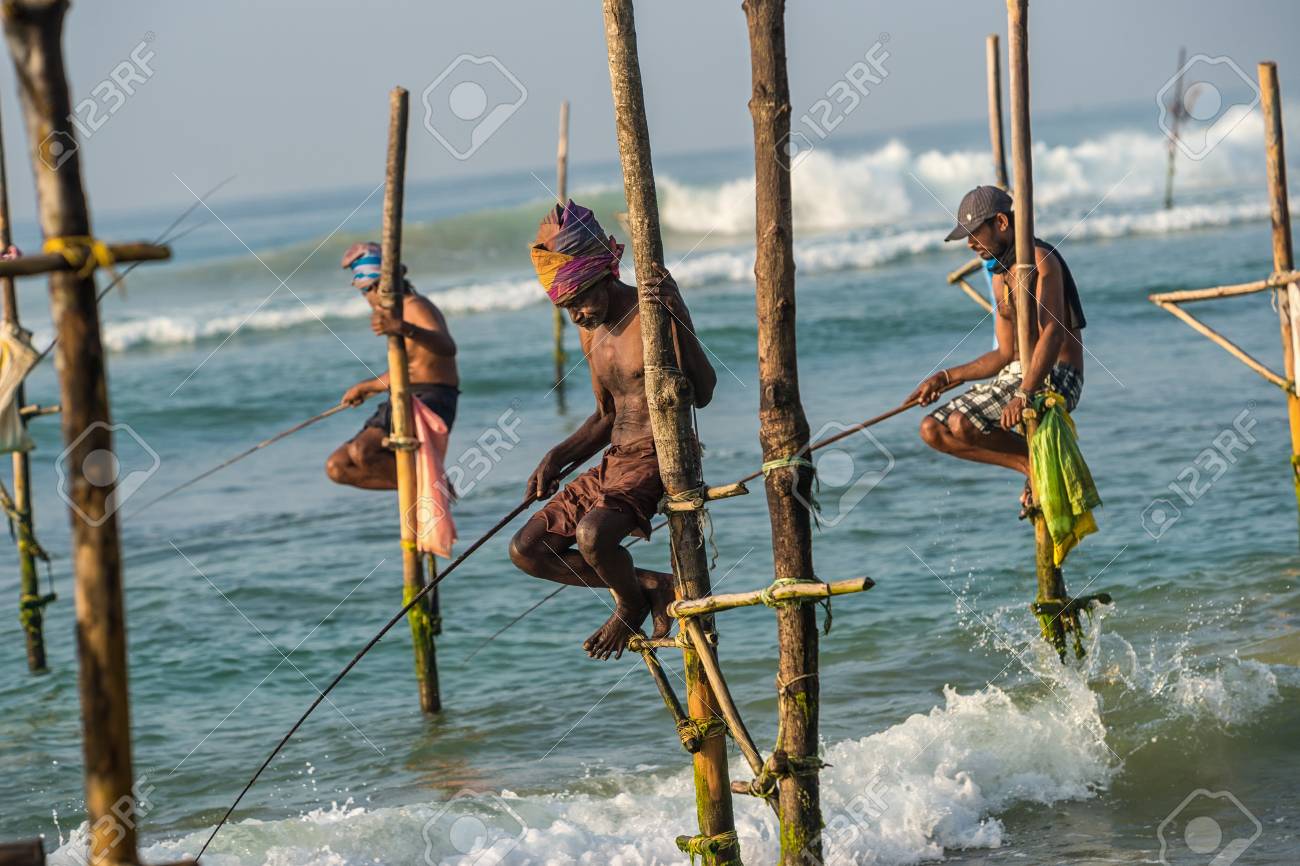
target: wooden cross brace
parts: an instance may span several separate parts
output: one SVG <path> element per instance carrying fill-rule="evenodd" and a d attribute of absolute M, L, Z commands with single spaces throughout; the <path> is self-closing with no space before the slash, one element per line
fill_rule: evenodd
<path fill-rule="evenodd" d="M 1182 308 L 1182 304 L 1250 294 L 1271 290 L 1286 289 L 1289 293 L 1297 291 L 1296 285 L 1300 280 L 1300 271 L 1291 270 L 1274 274 L 1265 279 L 1252 282 L 1199 289 L 1176 291 L 1149 295 L 1148 300 L 1175 316 L 1235 357 L 1258 374 L 1290 395 L 1296 395 L 1296 384 L 1271 369 L 1222 335 Z"/>
<path fill-rule="evenodd" d="M 983 265 L 982 260 L 977 257 L 968 262 L 960 268 L 947 275 L 947 283 L 958 285 L 968 297 L 976 303 L 989 314 L 993 314 L 993 306 L 990 300 L 972 286 L 966 281 L 965 277 L 979 270 Z"/>
<path fill-rule="evenodd" d="M 0 277 L 13 277 L 34 276 L 57 271 L 79 271 L 92 256 L 90 245 L 82 245 L 82 264 L 75 263 L 71 258 L 60 253 L 46 253 L 22 257 L 17 259 L 0 261 Z M 121 263 L 170 260 L 172 250 L 167 246 L 141 242 L 118 244 L 107 244 L 106 248 L 114 263 Z"/>

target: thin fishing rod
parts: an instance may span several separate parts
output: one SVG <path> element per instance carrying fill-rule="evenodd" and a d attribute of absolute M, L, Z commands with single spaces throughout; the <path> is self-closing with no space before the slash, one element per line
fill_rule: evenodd
<path fill-rule="evenodd" d="M 325 688 L 279 742 L 258 769 L 229 808 L 196 856 L 201 857 L 247 793 L 267 767 L 312 713 L 362 658 L 413 608 L 419 603 L 463 562 L 515 518 L 536 501 L 535 493 L 530 492 L 526 498 L 495 524 L 412 597 L 356 654 Z M 561 474 L 561 479 L 576 468 L 576 464 L 570 464 Z"/>
<path fill-rule="evenodd" d="M 159 244 L 171 243 L 189 234 L 206 223 L 201 223 L 173 236 L 169 236 L 182 222 L 209 198 L 236 178 L 232 175 L 220 182 L 193 203 L 161 233 L 154 243 Z M 133 270 L 145 262 L 133 262 L 111 280 L 96 296 L 97 304 L 115 287 L 121 283 Z M 58 343 L 57 334 L 46 347 L 38 355 L 32 366 L 32 370 L 45 359 Z"/>
<path fill-rule="evenodd" d="M 127 519 L 133 518 L 150 507 L 180 491 L 257 452 L 345 409 L 350 408 L 348 404 L 341 403 L 272 436 L 169 490 L 142 505 L 127 516 Z"/>

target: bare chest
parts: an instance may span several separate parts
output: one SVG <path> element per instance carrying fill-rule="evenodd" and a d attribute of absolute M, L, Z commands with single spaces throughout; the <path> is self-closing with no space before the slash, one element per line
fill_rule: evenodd
<path fill-rule="evenodd" d="M 641 336 L 637 323 L 631 322 L 618 333 L 601 328 L 594 333 L 588 343 L 586 354 L 593 379 L 595 383 L 616 397 L 632 393 L 644 394 L 644 363 Z"/>

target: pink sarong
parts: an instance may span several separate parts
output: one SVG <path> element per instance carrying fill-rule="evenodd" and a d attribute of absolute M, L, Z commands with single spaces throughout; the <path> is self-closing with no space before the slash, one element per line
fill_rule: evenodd
<path fill-rule="evenodd" d="M 445 475 L 444 460 L 448 444 L 449 432 L 446 422 L 431 409 L 418 400 L 412 400 L 415 432 L 420 445 L 416 453 L 417 500 L 415 510 L 416 545 L 419 551 L 450 559 L 452 547 L 457 537 L 451 510 L 452 495 Z"/>

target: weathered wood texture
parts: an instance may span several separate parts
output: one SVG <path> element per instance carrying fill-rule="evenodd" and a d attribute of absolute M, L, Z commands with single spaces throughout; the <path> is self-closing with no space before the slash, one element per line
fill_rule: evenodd
<path fill-rule="evenodd" d="M 87 819 L 90 825 L 90 859 L 132 865 L 138 861 L 135 821 L 115 819 L 111 810 L 122 802 L 131 816 L 133 775 L 120 540 L 112 495 L 114 484 L 94 484 L 86 471 L 99 462 L 91 455 L 113 452 L 112 424 L 94 278 L 67 271 L 54 271 L 49 278 L 51 312 L 58 340 L 57 350 L 71 530 L 70 553 L 74 574 Z M 42 143 L 55 132 L 76 141 L 61 42 L 62 25 L 69 5 L 65 0 L 11 0 L 0 6 L 6 38 L 15 66 L 33 168 L 40 228 L 46 238 L 92 235 L 77 149 L 73 148 L 55 169 L 42 160 Z"/>
<path fill-rule="evenodd" d="M 390 335 L 387 339 L 387 356 L 392 412 L 392 433 L 389 441 L 394 448 L 397 478 L 400 532 L 403 569 L 404 600 L 408 600 L 425 587 L 421 559 L 416 544 L 417 489 L 414 426 L 410 400 L 408 360 L 403 337 Z M 401 268 L 401 244 L 409 96 L 405 89 L 396 86 L 390 94 L 390 120 L 387 151 L 386 184 L 382 215 L 380 304 L 400 318 L 402 314 L 404 277 Z M 434 639 L 429 625 L 431 604 L 421 603 L 408 614 L 412 635 L 416 675 L 421 709 L 431 714 L 441 709 Z"/>
<path fill-rule="evenodd" d="M 569 127 L 569 101 L 563 100 L 560 107 L 556 168 L 556 199 L 562 208 L 567 202 L 568 135 Z M 553 306 L 554 362 L 554 385 L 561 408 L 564 404 L 564 386 L 567 361 L 567 354 L 564 346 L 565 324 L 565 313 L 559 307 Z"/>
<path fill-rule="evenodd" d="M 790 135 L 790 103 L 784 26 L 785 0 L 744 0 L 751 55 L 751 98 L 749 102 L 754 134 L 756 215 L 756 261 L 755 265 L 758 349 L 760 440 L 764 462 L 806 456 L 811 432 L 800 399 L 796 342 L 796 306 L 791 187 L 789 154 L 780 146 Z M 819 724 L 818 633 L 815 604 L 782 604 L 776 608 L 779 649 L 778 704 L 780 739 L 774 749 L 774 759 L 807 769 L 782 774 L 779 779 L 781 865 L 789 866 L 822 860 L 820 788 L 816 768 Z M 771 470 L 765 480 L 776 580 L 814 581 L 810 508 L 813 473 L 811 466 L 793 464 Z"/>
<path fill-rule="evenodd" d="M 700 451 L 691 420 L 693 400 L 690 383 L 678 367 L 668 312 L 645 291 L 655 280 L 653 265 L 664 263 L 651 154 L 637 50 L 632 0 L 604 0 L 603 6 L 612 94 L 628 212 L 627 216 L 638 284 L 640 328 L 644 346 L 645 379 L 653 432 L 663 484 L 670 495 L 696 489 L 702 485 Z M 725 739 L 710 736 L 694 756 L 697 814 L 701 836 L 714 836 L 735 832 Z M 710 592 L 707 556 L 699 513 L 676 512 L 668 518 L 678 598 L 698 598 Z M 697 654 L 684 651 L 688 710 L 694 720 L 719 717 L 719 706 L 706 679 Z M 725 846 L 721 854 L 707 855 L 712 864 L 740 863 L 739 846 Z"/>
<path fill-rule="evenodd" d="M 1003 189 L 1009 189 L 1003 132 L 1002 90 L 1001 83 L 1000 42 L 998 34 L 989 34 L 986 42 L 987 91 L 990 141 L 996 184 Z"/>
<path fill-rule="evenodd" d="M 795 584 L 787 584 L 774 587 L 770 593 L 766 590 L 714 594 L 702 599 L 674 601 L 669 608 L 669 613 L 677 618 L 704 615 L 741 607 L 753 606 L 770 602 L 777 603 L 796 601 L 816 601 L 838 595 L 854 593 L 870 590 L 876 584 L 868 576 L 830 582 L 808 581 Z"/>
<path fill-rule="evenodd" d="M 1294 265 L 1287 185 L 1283 122 L 1276 63 L 1263 61 L 1258 67 L 1264 128 L 1272 228 L 1273 267 L 1275 272 L 1290 272 Z M 1291 464 L 1294 489 L 1300 507 L 1300 399 L 1295 390 L 1297 356 L 1300 356 L 1300 286 L 1292 279 L 1277 294 L 1277 306 L 1279 311 L 1285 378 L 1291 385 L 1287 398 L 1291 438 Z"/>
<path fill-rule="evenodd" d="M 30 458 L 27 452 L 17 451 L 12 454 L 14 508 L 18 516 L 13 525 L 19 565 L 20 617 L 25 634 L 26 652 L 30 673 L 46 672 L 47 667 L 43 628 L 44 605 L 34 601 L 41 597 L 35 552 L 34 523 L 30 487 Z M 0 142 L 0 253 L 11 245 L 10 215 L 7 191 L 7 169 L 3 147 Z M 17 326 L 21 325 L 14 277 L 0 275 L 0 291 L 3 295 L 3 320 Z M 25 399 L 25 386 L 20 383 L 13 398 L 21 407 Z M 31 414 L 21 412 L 20 417 L 24 426 Z"/>
<path fill-rule="evenodd" d="M 32 276 L 58 271 L 72 271 L 77 270 L 63 255 L 51 253 L 26 255 L 21 258 L 9 261 L 0 261 L 0 277 Z M 107 248 L 115 262 L 165 261 L 171 259 L 171 250 L 167 246 L 141 242 L 134 243 L 108 244 Z M 43 164 L 42 169 L 49 171 Z"/>
<path fill-rule="evenodd" d="M 1036 318 L 1037 304 L 1031 299 L 1036 279 L 1034 233 L 1033 193 L 1028 53 L 1028 0 L 1007 0 L 1008 16 L 1012 148 L 1015 184 L 1014 195 L 1016 264 L 1012 271 L 1015 289 L 1017 347 L 1022 366 L 1027 369 L 1037 336 Z M 1052 541 L 1045 521 L 1039 512 L 1033 519 L 1036 551 L 1037 601 L 1042 602 L 1065 597 L 1063 578 L 1054 563 Z M 1051 621 L 1046 639 L 1062 652 L 1065 645 L 1064 624 L 1059 616 Z M 1032 438 L 1037 428 L 1037 419 L 1026 416 L 1025 423 L 1027 438 Z M 1035 502 L 1039 501 L 1036 482 L 1031 478 Z"/>

